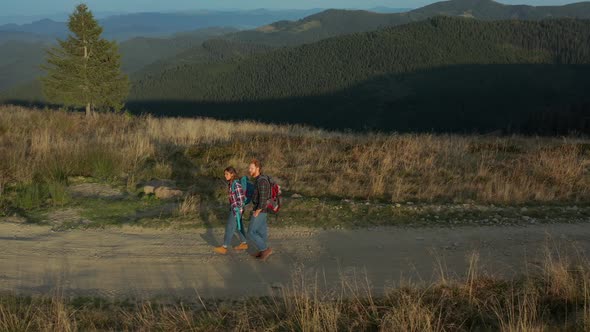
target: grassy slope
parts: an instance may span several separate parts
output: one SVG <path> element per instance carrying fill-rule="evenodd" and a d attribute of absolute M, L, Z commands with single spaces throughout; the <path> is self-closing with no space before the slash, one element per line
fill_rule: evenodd
<path fill-rule="evenodd" d="M 16 108 L 5 108 L 0 111 L 0 137 L 5 158 L 0 161 L 0 211 L 7 216 L 19 215 L 33 222 L 50 223 L 57 228 L 80 227 L 99 227 L 128 224 L 151 226 L 206 227 L 223 225 L 227 194 L 219 173 L 228 165 L 236 165 L 243 174 L 245 166 L 254 155 L 264 161 L 267 173 L 278 179 L 285 191 L 285 205 L 277 226 L 303 225 L 315 227 L 348 228 L 390 225 L 518 224 L 533 222 L 586 222 L 590 215 L 589 176 L 587 166 L 590 158 L 587 139 L 496 138 L 418 135 L 360 135 L 329 133 L 306 128 L 271 126 L 252 123 L 232 123 L 209 120 L 130 118 L 120 115 L 102 115 L 88 121 L 76 114 L 48 111 L 43 112 Z M 140 195 L 142 182 L 155 178 L 171 179 L 198 199 L 182 211 L 182 201 L 164 202 Z M 117 186 L 124 194 L 124 199 L 80 197 L 69 192 L 81 179 Z M 65 209 L 77 211 L 71 219 L 53 225 L 51 216 Z M 293 193 L 303 194 L 303 198 L 290 198 Z"/>
<path fill-rule="evenodd" d="M 564 6 L 551 6 L 540 7 L 503 5 L 489 0 L 481 1 L 467 1 L 453 0 L 434 4 L 405 13 L 383 14 L 361 11 L 330 10 L 310 16 L 298 21 L 282 21 L 253 30 L 227 34 L 224 38 L 242 43 L 250 43 L 275 47 L 315 42 L 322 39 L 346 34 L 373 30 L 388 26 L 393 26 L 424 19 L 438 15 L 467 16 L 482 19 L 534 19 L 565 17 L 590 18 L 589 3 L 580 3 Z M 131 42 L 128 47 L 122 45 L 123 53 L 129 52 L 128 60 L 124 59 L 126 69 L 134 71 L 151 62 L 157 57 L 164 60 L 144 69 L 138 77 L 144 76 L 159 77 L 172 66 L 187 63 L 201 63 L 203 58 L 210 59 L 206 51 L 196 46 L 184 53 L 182 47 L 174 40 L 167 42 L 157 39 L 140 39 Z M 19 98 L 25 100 L 38 99 L 40 93 L 33 83 L 20 86 L 11 83 L 12 90 L 4 93 L 7 98 Z M 27 63 L 23 66 L 19 66 L 21 72 L 23 67 L 34 66 L 39 62 Z M 25 54 L 38 54 L 40 50 L 32 49 Z M 33 79 L 32 76 L 23 75 L 19 80 Z"/>

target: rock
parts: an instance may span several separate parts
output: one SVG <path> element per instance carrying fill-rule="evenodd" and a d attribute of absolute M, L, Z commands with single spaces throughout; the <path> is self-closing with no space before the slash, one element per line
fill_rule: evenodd
<path fill-rule="evenodd" d="M 423 241 L 424 239 L 424 237 L 416 237 L 415 239 L 419 241 Z"/>
<path fill-rule="evenodd" d="M 147 185 L 145 186 L 144 186 L 143 190 L 146 195 L 153 194 L 155 193 L 155 189 L 157 188 L 151 185 Z"/>
<path fill-rule="evenodd" d="M 522 212 L 526 212 L 529 210 L 525 207 L 523 207 L 519 210 Z"/>
<path fill-rule="evenodd" d="M 169 187 L 162 186 L 155 189 L 154 193 L 157 198 L 162 199 L 169 199 L 181 197 L 183 196 L 183 192 L 182 191 L 177 189 L 173 189 Z"/>
<path fill-rule="evenodd" d="M 400 203 L 396 203 L 395 206 L 397 208 L 401 208 L 401 204 Z"/>
<path fill-rule="evenodd" d="M 151 180 L 141 184 L 141 185 L 146 186 L 152 186 L 156 188 L 159 187 L 175 187 L 176 185 L 176 183 L 174 181 L 170 180 Z"/>
<path fill-rule="evenodd" d="M 298 199 L 298 198 L 302 198 L 303 196 L 299 194 L 296 193 L 292 195 L 291 198 Z"/>

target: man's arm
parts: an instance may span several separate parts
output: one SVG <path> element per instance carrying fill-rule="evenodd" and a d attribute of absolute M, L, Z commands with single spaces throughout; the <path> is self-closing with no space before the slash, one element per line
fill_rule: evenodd
<path fill-rule="evenodd" d="M 253 211 L 257 211 L 259 208 L 260 201 L 259 192 L 259 183 L 257 179 L 256 181 L 254 191 L 252 197 L 252 201 Z"/>

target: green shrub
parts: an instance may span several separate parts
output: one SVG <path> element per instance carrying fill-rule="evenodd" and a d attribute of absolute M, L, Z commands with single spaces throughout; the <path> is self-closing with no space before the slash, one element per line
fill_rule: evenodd
<path fill-rule="evenodd" d="M 117 170 L 117 164 L 116 155 L 113 153 L 103 149 L 93 149 L 87 152 L 87 157 L 89 170 L 92 177 L 99 179 L 110 179 L 116 176 Z"/>
<path fill-rule="evenodd" d="M 54 158 L 56 159 L 49 160 L 45 166 L 43 177 L 49 181 L 52 182 L 67 184 L 68 178 L 71 172 L 67 164 L 65 158 Z"/>
<path fill-rule="evenodd" d="M 51 204 L 54 206 L 62 206 L 66 204 L 70 201 L 70 195 L 67 190 L 67 186 L 60 182 L 51 182 L 46 185 L 48 194 L 51 199 Z"/>
<path fill-rule="evenodd" d="M 49 198 L 47 190 L 43 184 L 34 182 L 34 183 L 20 185 L 17 189 L 16 201 L 14 205 L 17 207 L 25 210 L 29 210 L 41 207 L 45 201 Z"/>

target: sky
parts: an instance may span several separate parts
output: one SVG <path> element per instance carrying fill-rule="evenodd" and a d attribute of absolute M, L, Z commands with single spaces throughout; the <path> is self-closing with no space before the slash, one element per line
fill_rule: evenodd
<path fill-rule="evenodd" d="M 208 9 L 255 9 L 259 8 L 278 9 L 340 8 L 370 8 L 380 6 L 396 8 L 417 8 L 436 1 L 428 0 L 164 0 L 89 0 L 85 1 L 94 12 L 137 12 L 154 11 L 167 12 Z M 0 16 L 27 16 L 70 12 L 82 0 L 0 0 Z M 576 0 L 499 0 L 499 2 L 511 4 L 554 5 L 576 2 Z"/>

